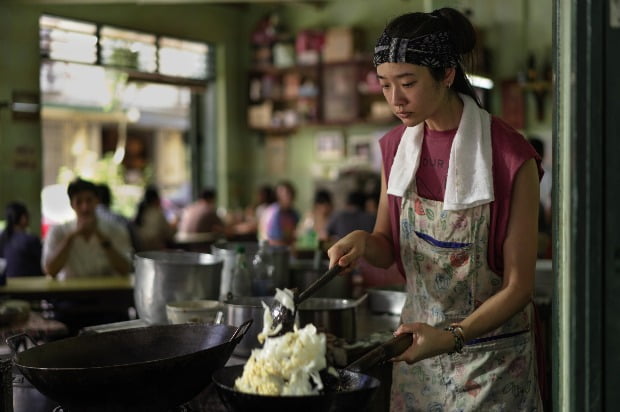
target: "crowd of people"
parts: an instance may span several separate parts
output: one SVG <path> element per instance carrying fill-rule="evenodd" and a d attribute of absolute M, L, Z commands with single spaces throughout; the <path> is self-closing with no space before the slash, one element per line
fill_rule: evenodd
<path fill-rule="evenodd" d="M 5 213 L 5 229 L 0 235 L 0 255 L 7 263 L 4 273 L 7 277 L 47 275 L 59 279 L 112 275 L 124 275 L 132 272 L 132 253 L 177 248 L 176 240 L 187 234 L 214 234 L 215 238 L 220 237 L 265 240 L 271 245 L 288 247 L 293 251 L 304 249 L 320 249 L 324 252 L 329 245 L 353 230 L 372 230 L 375 216 L 370 196 L 356 189 L 349 194 L 345 205 L 337 210 L 334 205 L 331 192 L 324 188 L 317 188 L 312 206 L 302 215 L 295 203 L 296 193 L 294 185 L 286 180 L 258 187 L 254 201 L 246 209 L 241 219 L 231 220 L 218 213 L 216 189 L 205 187 L 196 199 L 180 209 L 175 220 L 168 219 L 158 188 L 152 185 L 145 187 L 134 216 L 125 216 L 113 210 L 114 199 L 110 186 L 77 178 L 67 186 L 68 201 L 76 216 L 72 220 L 52 225 L 42 238 L 28 232 L 29 214 L 24 203 L 12 202 L 7 205 Z"/>

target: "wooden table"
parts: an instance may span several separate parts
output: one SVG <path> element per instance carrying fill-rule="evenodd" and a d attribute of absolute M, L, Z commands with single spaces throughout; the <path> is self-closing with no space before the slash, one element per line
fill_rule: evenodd
<path fill-rule="evenodd" d="M 134 306 L 133 292 L 134 276 L 123 276 L 72 278 L 64 280 L 57 280 L 49 277 L 37 276 L 35 277 L 22 277 L 8 278 L 6 286 L 0 286 L 0 298 L 23 299 L 31 302 L 33 310 L 49 311 L 52 317 L 66 324 L 69 328 L 71 334 L 77 333 L 82 327 L 105 323 L 130 320 L 130 309 Z"/>
<path fill-rule="evenodd" d="M 7 295 L 12 298 L 30 300 L 55 298 L 90 297 L 113 294 L 118 295 L 133 295 L 134 276 L 128 276 L 91 277 L 77 278 L 71 278 L 64 280 L 58 280 L 50 277 L 42 276 L 33 276 L 31 277 L 13 277 L 7 278 L 7 284 L 0 287 L 0 296 Z"/>

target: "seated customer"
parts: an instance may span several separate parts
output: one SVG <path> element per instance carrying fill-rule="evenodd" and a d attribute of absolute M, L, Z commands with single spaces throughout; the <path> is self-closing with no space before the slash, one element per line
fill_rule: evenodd
<path fill-rule="evenodd" d="M 312 209 L 306 212 L 298 226 L 297 231 L 298 245 L 313 248 L 322 242 L 328 239 L 327 227 L 329 220 L 333 213 L 333 204 L 331 192 L 325 189 L 318 189 L 315 193 Z"/>
<path fill-rule="evenodd" d="M 138 205 L 136 215 L 134 221 L 134 226 L 136 237 L 136 249 L 139 251 L 154 251 L 167 249 L 172 243 L 175 232 L 174 227 L 168 222 L 163 209 L 160 195 L 157 187 L 151 185 L 146 188 L 142 199 Z"/>
<path fill-rule="evenodd" d="M 372 233 L 375 222 L 375 216 L 365 210 L 366 202 L 366 198 L 365 194 L 359 191 L 352 191 L 347 197 L 345 208 L 334 213 L 331 217 L 327 225 L 327 233 L 331 241 L 335 241 L 345 236 L 355 230 L 364 230 Z"/>
<path fill-rule="evenodd" d="M 97 186 L 98 198 L 99 202 L 96 209 L 98 219 L 108 219 L 120 223 L 127 228 L 130 238 L 131 246 L 134 251 L 137 250 L 137 237 L 134 226 L 133 226 L 131 221 L 121 214 L 113 211 L 112 208 L 112 193 L 110 187 L 105 183 L 100 183 L 95 186 Z"/>
<path fill-rule="evenodd" d="M 354 191 L 348 194 L 345 208 L 334 213 L 329 221 L 327 230 L 331 244 L 355 230 L 364 230 L 369 232 L 373 231 L 376 218 L 375 214 L 366 211 L 368 198 L 365 194 L 359 191 Z M 353 282 L 361 282 L 364 287 L 375 287 L 387 285 L 404 284 L 404 277 L 400 275 L 397 265 L 393 264 L 387 269 L 379 268 L 369 264 L 364 258 L 360 258 L 357 263 L 356 270 L 354 273 Z"/>
<path fill-rule="evenodd" d="M 29 224 L 29 214 L 25 205 L 19 202 L 10 202 L 6 208 L 6 225 L 5 229 L 0 236 L 0 256 L 6 260 L 6 264 L 5 273 L 6 277 L 27 276 L 39 276 L 43 275 L 41 264 L 41 253 L 42 247 L 40 237 L 27 233 L 27 229 Z"/>
<path fill-rule="evenodd" d="M 97 188 L 93 183 L 78 178 L 69 184 L 68 191 L 71 206 L 76 214 L 76 219 L 65 223 L 56 225 L 51 228 L 45 238 L 43 249 L 43 267 L 48 275 L 62 279 L 73 277 L 104 276 L 117 274 L 126 275 L 131 271 L 131 263 L 130 258 L 131 250 L 129 237 L 127 229 L 121 224 L 116 222 L 97 218 L 96 209 L 98 203 Z"/>
<path fill-rule="evenodd" d="M 179 224 L 178 229 L 179 233 L 198 233 L 215 232 L 222 233 L 224 230 L 224 223 L 217 214 L 216 199 L 216 190 L 209 188 L 205 188 L 198 199 L 184 209 Z"/>
<path fill-rule="evenodd" d="M 281 181 L 276 186 L 276 194 L 277 202 L 271 205 L 266 209 L 261 218 L 261 225 L 264 224 L 266 237 L 270 245 L 277 246 L 294 246 L 296 239 L 296 229 L 300 219 L 298 211 L 294 208 L 295 192 L 295 187 L 288 181 Z"/>

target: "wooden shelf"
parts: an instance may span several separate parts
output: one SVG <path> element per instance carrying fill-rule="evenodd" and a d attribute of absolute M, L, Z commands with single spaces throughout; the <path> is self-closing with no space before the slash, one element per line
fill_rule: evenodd
<path fill-rule="evenodd" d="M 298 72 L 307 73 L 309 72 L 318 71 L 319 67 L 318 65 L 297 65 L 284 67 L 280 67 L 271 65 L 262 65 L 260 66 L 254 66 L 249 69 L 250 74 L 254 74 L 259 75 L 264 74 L 279 75 L 290 72 Z"/>
<path fill-rule="evenodd" d="M 289 127 L 266 127 L 264 128 L 254 127 L 250 129 L 255 130 L 260 132 L 266 135 L 288 135 L 294 133 L 298 130 L 299 126 L 293 126 Z"/>
<path fill-rule="evenodd" d="M 371 117 L 371 108 L 376 100 L 384 102 L 383 94 L 370 76 L 374 69 L 369 59 L 359 57 L 349 61 L 322 63 L 314 65 L 298 65 L 282 68 L 269 65 L 254 66 L 249 69 L 250 83 L 249 97 L 250 95 L 249 118 L 257 120 L 250 123 L 250 129 L 266 133 L 285 135 L 293 133 L 299 128 L 311 126 L 344 126 L 367 123 L 372 124 L 388 124 L 394 121 L 394 117 L 375 118 Z M 293 110 L 300 117 L 300 123 L 293 127 L 278 128 L 262 127 L 258 125 L 272 123 L 277 112 Z M 293 97 L 290 92 L 298 88 L 302 91 L 305 79 L 309 81 L 305 85 L 311 89 L 316 88 L 316 95 L 302 95 Z M 284 90 L 289 91 L 289 97 L 279 97 Z M 274 91 L 278 95 L 274 97 L 269 94 Z M 299 75 L 295 81 L 294 75 Z M 308 113 L 312 114 L 309 118 Z"/>

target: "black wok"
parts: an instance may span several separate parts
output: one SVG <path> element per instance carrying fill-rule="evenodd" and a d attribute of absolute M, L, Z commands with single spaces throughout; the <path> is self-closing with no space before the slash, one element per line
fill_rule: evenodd
<path fill-rule="evenodd" d="M 288 411 L 301 412 L 310 412 L 323 411 L 327 412 L 344 411 L 361 411 L 368 404 L 375 392 L 381 384 L 376 378 L 360 373 L 342 369 L 338 370 L 339 378 L 331 380 L 325 379 L 325 392 L 320 394 L 303 396 L 269 396 L 244 393 L 234 389 L 235 380 L 242 375 L 244 365 L 229 366 L 215 372 L 212 377 L 221 400 L 229 411 L 240 412 L 244 411 L 263 412 Z"/>
<path fill-rule="evenodd" d="M 190 400 L 201 392 L 210 382 L 213 371 L 223 367 L 251 324 L 251 319 L 238 328 L 225 325 L 190 324 L 160 325 L 73 337 L 33 347 L 17 353 L 19 343 L 26 335 L 17 335 L 6 340 L 14 351 L 13 360 L 21 372 L 39 391 L 60 404 L 65 412 L 100 411 L 167 411 Z"/>
<path fill-rule="evenodd" d="M 366 409 L 380 384 L 379 380 L 362 372 L 380 364 L 398 355 L 411 345 L 413 337 L 409 334 L 396 337 L 374 349 L 343 369 L 337 370 L 339 377 L 334 377 L 322 372 L 324 391 L 320 394 L 304 396 L 268 396 L 241 392 L 234 389 L 236 379 L 242 375 L 244 365 L 238 365 L 224 368 L 214 372 L 212 378 L 221 399 L 229 411 L 236 412 L 252 411 L 257 412 L 291 411 L 298 412 L 313 412 L 317 411 L 336 412 L 360 412 Z"/>

